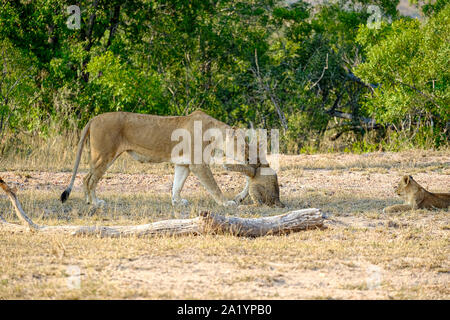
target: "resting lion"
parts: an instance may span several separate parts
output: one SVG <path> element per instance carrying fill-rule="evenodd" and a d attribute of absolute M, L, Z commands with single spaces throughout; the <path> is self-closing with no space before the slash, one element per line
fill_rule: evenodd
<path fill-rule="evenodd" d="M 448 208 L 450 205 L 450 193 L 433 193 L 429 192 L 422 187 L 410 176 L 405 175 L 400 181 L 398 187 L 396 188 L 396 192 L 399 196 L 405 200 L 406 204 L 402 205 L 394 205 L 386 208 L 382 211 L 388 213 L 401 211 L 405 211 L 415 209 L 419 209 Z"/>
<path fill-rule="evenodd" d="M 79 143 L 72 177 L 69 185 L 61 196 L 61 201 L 65 202 L 68 198 L 73 187 L 81 156 L 86 140 L 90 140 L 90 170 L 84 179 L 84 189 L 87 203 L 95 205 L 104 204 L 103 200 L 97 199 L 95 191 L 98 182 L 109 167 L 122 153 L 126 152 L 140 162 L 173 162 L 172 151 L 179 141 L 172 141 L 172 135 L 175 130 L 182 129 L 194 136 L 194 129 L 198 130 L 198 123 L 201 123 L 202 133 L 212 128 L 218 129 L 224 136 L 227 129 L 232 129 L 228 125 L 213 118 L 201 111 L 196 111 L 187 116 L 160 116 L 139 114 L 123 112 L 112 112 L 99 115 L 90 120 L 83 130 Z M 187 164 L 176 162 L 172 192 L 172 204 L 182 203 L 187 205 L 187 200 L 181 198 L 180 193 L 186 179 L 191 171 L 196 176 L 218 204 L 226 206 L 239 204 L 249 193 L 253 200 L 259 204 L 283 206 L 279 199 L 279 188 L 276 174 L 270 175 L 260 175 L 261 168 L 269 166 L 262 164 L 258 158 L 255 164 L 233 164 L 226 168 L 231 171 L 243 172 L 247 177 L 247 184 L 243 191 L 233 200 L 229 200 L 223 195 L 214 178 L 208 164 L 191 161 Z M 204 141 L 200 143 L 202 150 L 207 146 Z M 192 150 L 196 149 L 193 141 L 191 141 Z M 247 144 L 245 150 L 249 151 Z M 195 128 L 194 120 L 197 124 Z"/>

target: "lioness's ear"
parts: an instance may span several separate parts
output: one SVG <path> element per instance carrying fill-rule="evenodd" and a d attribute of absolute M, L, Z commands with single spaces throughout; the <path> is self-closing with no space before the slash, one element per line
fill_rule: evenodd
<path fill-rule="evenodd" d="M 408 182 L 409 184 L 410 178 L 413 178 L 410 176 L 405 176 L 403 177 L 403 181 L 407 186 Z"/>

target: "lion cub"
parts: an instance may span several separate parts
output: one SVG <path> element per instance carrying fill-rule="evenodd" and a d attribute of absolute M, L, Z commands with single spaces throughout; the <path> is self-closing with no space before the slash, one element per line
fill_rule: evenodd
<path fill-rule="evenodd" d="M 382 212 L 388 213 L 401 211 L 405 211 L 413 209 L 417 209 L 448 208 L 450 205 L 450 193 L 433 193 L 429 192 L 422 187 L 410 176 L 403 176 L 396 189 L 396 193 L 405 200 L 406 204 L 402 205 L 395 205 L 385 208 Z"/>

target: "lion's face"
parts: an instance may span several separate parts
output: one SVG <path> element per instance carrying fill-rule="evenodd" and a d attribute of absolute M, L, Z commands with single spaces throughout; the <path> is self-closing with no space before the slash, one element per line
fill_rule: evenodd
<path fill-rule="evenodd" d="M 400 197 L 404 198 L 411 194 L 415 193 L 418 189 L 418 185 L 413 179 L 411 176 L 403 176 L 395 190 L 395 191 Z"/>

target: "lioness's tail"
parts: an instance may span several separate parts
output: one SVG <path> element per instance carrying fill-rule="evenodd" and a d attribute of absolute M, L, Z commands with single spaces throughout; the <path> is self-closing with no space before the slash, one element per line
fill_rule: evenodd
<path fill-rule="evenodd" d="M 76 159 L 73 171 L 73 174 L 69 185 L 61 195 L 60 199 L 63 203 L 68 199 L 74 183 L 76 175 L 79 165 L 81 157 L 85 142 L 89 132 L 91 123 L 92 120 L 88 122 L 88 123 L 84 128 L 82 132 L 77 151 Z"/>

